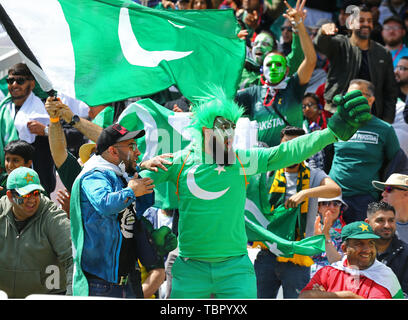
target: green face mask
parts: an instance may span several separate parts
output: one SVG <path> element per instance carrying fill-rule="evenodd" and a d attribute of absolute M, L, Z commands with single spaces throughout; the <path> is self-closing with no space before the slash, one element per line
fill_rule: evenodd
<path fill-rule="evenodd" d="M 263 71 L 265 78 L 269 83 L 273 84 L 277 84 L 283 80 L 286 74 L 286 70 L 287 66 L 286 58 L 279 54 L 271 54 L 266 57 L 263 64 Z"/>

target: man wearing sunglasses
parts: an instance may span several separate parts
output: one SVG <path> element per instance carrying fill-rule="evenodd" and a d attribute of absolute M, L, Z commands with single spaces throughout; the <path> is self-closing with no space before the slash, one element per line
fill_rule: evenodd
<path fill-rule="evenodd" d="M 33 167 L 39 176 L 46 193 L 49 195 L 54 191 L 56 183 L 56 177 L 47 137 L 48 133 L 49 117 L 42 100 L 33 93 L 35 82 L 33 75 L 25 63 L 18 63 L 10 68 L 8 71 L 7 81 L 9 94 L 0 104 L 0 115 L 3 122 L 5 132 L 2 133 L 3 139 L 0 143 L 7 144 L 10 140 L 4 142 L 4 138 L 8 135 L 13 136 L 13 140 L 21 139 L 33 145 L 36 151 L 33 161 Z M 0 155 L 1 165 L 4 168 L 4 161 Z"/>
<path fill-rule="evenodd" d="M 153 205 L 153 180 L 149 178 L 139 179 L 136 172 L 138 156 L 140 155 L 135 139 L 140 138 L 145 134 L 144 130 L 130 131 L 118 124 L 114 124 L 102 130 L 97 140 L 96 147 L 96 154 L 86 162 L 80 174 L 75 181 L 72 187 L 70 213 L 75 269 L 73 284 L 73 296 L 107 296 L 121 298 L 138 296 L 139 292 L 135 292 L 136 286 L 130 288 L 129 281 L 136 284 L 137 280 L 132 278 L 135 265 L 138 257 L 144 266 L 157 264 L 157 257 L 155 249 L 145 235 L 147 231 L 142 227 L 141 216 L 146 209 Z M 146 252 L 146 247 L 150 254 L 143 255 L 144 259 L 140 255 L 141 251 Z M 167 234 L 162 234 L 165 243 L 164 237 L 171 233 L 169 228 Z"/>
<path fill-rule="evenodd" d="M 72 269 L 72 254 L 70 230 L 70 223 L 64 211 L 56 206 L 54 202 L 43 195 L 44 189 L 40 183 L 38 175 L 34 170 L 22 166 L 12 171 L 7 180 L 7 196 L 0 198 L 0 236 L 2 240 L 0 252 L 0 289 L 7 293 L 9 298 L 23 298 L 31 294 L 59 294 L 70 293 L 71 289 Z"/>
<path fill-rule="evenodd" d="M 400 239 L 407 243 L 408 243 L 408 175 L 394 173 L 384 182 L 376 181 L 372 181 L 372 185 L 379 190 L 383 191 L 382 193 L 383 201 L 391 205 L 395 208 L 396 230 L 398 235 Z"/>

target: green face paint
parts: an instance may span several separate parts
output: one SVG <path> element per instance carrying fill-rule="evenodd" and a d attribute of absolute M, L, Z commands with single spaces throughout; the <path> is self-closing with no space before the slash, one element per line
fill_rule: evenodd
<path fill-rule="evenodd" d="M 286 74 L 287 65 L 286 58 L 283 56 L 279 54 L 270 54 L 272 55 L 267 55 L 264 60 L 263 66 L 263 70 L 265 78 L 269 83 L 273 84 L 277 84 L 283 80 Z"/>

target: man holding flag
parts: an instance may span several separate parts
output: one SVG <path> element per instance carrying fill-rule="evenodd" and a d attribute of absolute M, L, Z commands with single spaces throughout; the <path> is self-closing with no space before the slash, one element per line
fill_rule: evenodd
<path fill-rule="evenodd" d="M 297 138 L 272 148 L 259 148 L 243 150 L 232 150 L 233 136 L 236 123 L 244 111 L 219 89 L 215 88 L 208 94 L 208 98 L 193 105 L 192 130 L 193 142 L 187 147 L 173 155 L 173 164 L 167 167 L 167 171 L 141 171 L 140 176 L 152 178 L 156 186 L 165 181 L 172 181 L 176 187 L 176 193 L 179 199 L 179 255 L 173 266 L 172 298 L 208 298 L 212 296 L 219 298 L 256 298 L 256 281 L 253 266 L 247 255 L 247 239 L 245 227 L 250 228 L 252 239 L 275 241 L 275 245 L 282 251 L 284 246 L 296 251 L 296 246 L 286 241 L 281 248 L 274 235 L 253 223 L 245 225 L 244 212 L 248 175 L 280 169 L 302 161 L 337 139 L 348 140 L 360 125 L 370 118 L 368 102 L 358 90 L 338 99 L 339 110 L 329 122 L 328 129 L 314 132 L 306 136 Z M 310 252 L 324 251 L 324 237 Z"/>

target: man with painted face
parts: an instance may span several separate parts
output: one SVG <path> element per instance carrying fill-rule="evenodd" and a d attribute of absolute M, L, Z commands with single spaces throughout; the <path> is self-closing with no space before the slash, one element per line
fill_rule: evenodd
<path fill-rule="evenodd" d="M 262 81 L 263 85 L 258 85 L 239 91 L 236 96 L 236 101 L 245 108 L 245 115 L 251 119 L 257 121 L 258 129 L 258 140 L 263 142 L 270 146 L 274 146 L 280 144 L 280 133 L 282 129 L 288 125 L 292 126 L 301 127 L 303 122 L 302 101 L 308 83 L 314 70 L 317 58 L 312 42 L 303 23 L 305 16 L 303 9 L 306 0 L 303 0 L 301 4 L 299 0 L 294 8 L 290 7 L 286 2 L 288 9 L 284 16 L 292 23 L 298 34 L 304 55 L 304 59 L 294 74 L 289 77 L 289 67 L 286 57 L 281 53 L 275 51 L 267 54 L 263 62 L 263 72 Z"/>
<path fill-rule="evenodd" d="M 194 104 L 192 108 L 192 122 L 191 126 L 193 141 L 184 149 L 173 154 L 173 165 L 166 165 L 167 170 L 149 171 L 140 172 L 141 177 L 153 179 L 155 186 L 170 180 L 174 183 L 179 201 L 179 254 L 172 268 L 172 287 L 171 298 L 257 298 L 256 280 L 253 265 L 248 256 L 244 212 L 249 176 L 286 167 L 299 163 L 338 138 L 347 140 L 350 136 L 370 115 L 366 99 L 357 91 L 338 100 L 340 112 L 331 118 L 327 129 L 294 139 L 272 148 L 258 148 L 243 150 L 232 150 L 234 127 L 244 110 L 233 101 L 225 96 L 224 91 L 215 88 L 208 94 L 208 98 Z"/>

